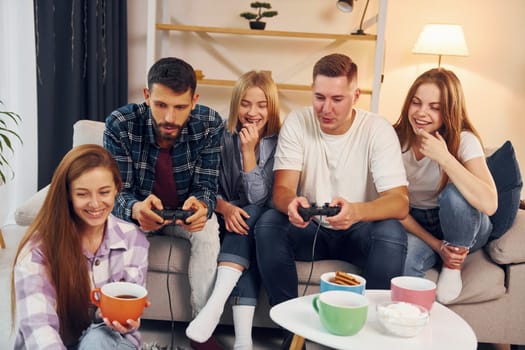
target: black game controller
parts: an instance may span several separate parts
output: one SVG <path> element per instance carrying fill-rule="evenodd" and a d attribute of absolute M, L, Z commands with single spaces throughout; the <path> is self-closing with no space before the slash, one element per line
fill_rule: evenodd
<path fill-rule="evenodd" d="M 153 211 L 164 219 L 173 220 L 173 223 L 174 222 L 179 219 L 183 221 L 186 224 L 190 224 L 185 220 L 192 215 L 193 215 L 194 211 L 190 210 L 176 209 L 166 208 L 162 210 L 154 209 L 153 210 Z"/>
<path fill-rule="evenodd" d="M 298 207 L 298 212 L 299 214 L 305 222 L 309 220 L 312 216 L 320 215 L 331 216 L 335 216 L 340 212 L 341 208 L 340 206 L 330 206 L 327 202 L 321 207 L 316 206 L 316 203 L 311 203 L 310 208 Z"/>

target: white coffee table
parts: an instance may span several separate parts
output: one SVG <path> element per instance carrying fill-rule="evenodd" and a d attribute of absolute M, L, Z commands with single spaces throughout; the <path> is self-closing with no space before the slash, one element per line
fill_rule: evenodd
<path fill-rule="evenodd" d="M 270 316 L 273 321 L 297 335 L 323 345 L 338 349 L 365 350 L 380 350 L 389 349 L 410 350 L 414 349 L 423 350 L 433 349 L 438 350 L 444 349 L 451 350 L 475 350 L 477 346 L 477 339 L 471 327 L 459 316 L 447 307 L 435 302 L 432 308 L 429 323 L 426 327 L 418 336 L 411 338 L 401 338 L 385 334 L 376 316 L 376 304 L 390 301 L 390 290 L 367 290 L 366 295 L 369 299 L 369 308 L 367 321 L 363 329 L 357 334 L 353 336 L 338 336 L 328 333 L 321 324 L 318 316 L 312 306 L 313 295 L 301 297 L 286 301 L 271 308 Z M 303 344 L 300 337 L 298 342 L 295 338 L 295 344 Z"/>

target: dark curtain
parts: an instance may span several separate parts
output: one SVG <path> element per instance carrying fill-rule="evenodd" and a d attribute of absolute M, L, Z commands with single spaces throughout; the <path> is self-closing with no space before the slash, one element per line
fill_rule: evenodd
<path fill-rule="evenodd" d="M 77 120 L 86 119 L 103 121 L 112 110 L 127 103 L 127 11 L 126 0 L 34 0 L 37 74 L 38 116 L 38 188 L 42 188 L 49 183 L 56 167 L 64 155 L 72 146 L 73 125 Z"/>

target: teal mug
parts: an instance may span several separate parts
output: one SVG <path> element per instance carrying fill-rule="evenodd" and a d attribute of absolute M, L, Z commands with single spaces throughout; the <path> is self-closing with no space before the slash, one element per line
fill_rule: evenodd
<path fill-rule="evenodd" d="M 366 279 L 360 275 L 349 273 L 345 273 L 351 276 L 353 280 L 359 281 L 359 284 L 353 285 L 345 285 L 339 284 L 335 282 L 336 272 L 327 272 L 322 274 L 320 278 L 320 291 L 321 293 L 332 290 L 339 290 L 352 292 L 364 295 L 366 290 Z"/>
<path fill-rule="evenodd" d="M 312 301 L 313 307 L 319 316 L 321 323 L 326 330 L 334 335 L 347 336 L 355 335 L 362 329 L 366 322 L 368 311 L 368 300 L 366 296 L 360 294 L 343 291 L 328 291 L 319 294 L 314 297 Z"/>

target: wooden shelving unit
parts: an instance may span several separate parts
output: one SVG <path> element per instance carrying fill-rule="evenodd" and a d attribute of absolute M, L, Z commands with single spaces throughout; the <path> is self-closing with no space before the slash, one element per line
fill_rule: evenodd
<path fill-rule="evenodd" d="M 267 30 L 258 30 L 235 28 L 204 26 L 187 25 L 163 23 L 158 23 L 156 16 L 157 10 L 157 1 L 149 1 L 148 6 L 147 60 L 147 66 L 150 67 L 156 59 L 155 55 L 157 39 L 157 32 L 168 32 L 172 31 L 185 32 L 202 33 L 224 35 L 235 35 L 269 37 L 292 38 L 315 40 L 350 41 L 367 41 L 375 43 L 373 85 L 371 89 L 361 89 L 361 93 L 371 95 L 371 102 L 370 111 L 377 112 L 378 107 L 379 91 L 382 78 L 384 47 L 384 34 L 386 19 L 386 8 L 387 0 L 379 0 L 379 12 L 377 18 L 377 34 L 356 35 L 346 34 L 283 31 Z M 199 84 L 223 87 L 230 87 L 234 85 L 235 80 L 211 79 L 199 79 Z M 290 84 L 277 82 L 278 88 L 284 90 L 307 91 L 311 89 L 310 85 L 302 84 Z"/>
<path fill-rule="evenodd" d="M 210 79 L 199 79 L 197 84 L 216 86 L 233 87 L 235 82 L 234 80 Z M 277 87 L 282 90 L 306 91 L 311 91 L 311 85 L 294 84 L 280 83 L 276 83 Z M 361 89 L 361 93 L 366 94 L 372 94 L 372 90 L 368 89 Z"/>
<path fill-rule="evenodd" d="M 375 41 L 378 37 L 375 35 L 362 35 L 340 34 L 321 33 L 299 32 L 264 30 L 258 30 L 234 28 L 200 26 L 182 25 L 158 23 L 155 26 L 157 30 L 172 31 L 199 32 L 223 34 L 246 35 L 260 36 L 281 37 L 317 39 L 327 39 L 338 40 Z"/>

